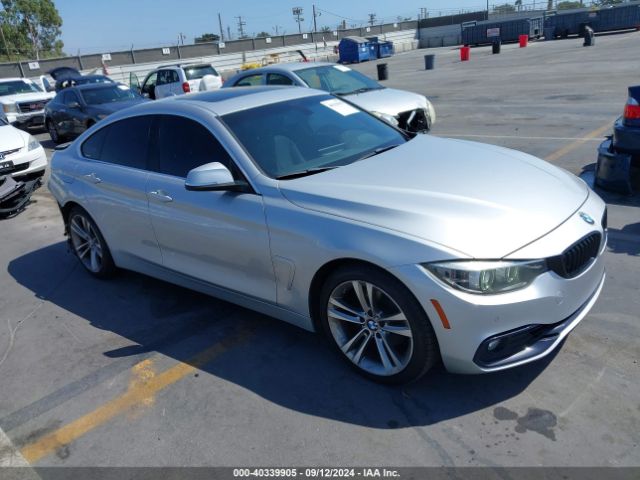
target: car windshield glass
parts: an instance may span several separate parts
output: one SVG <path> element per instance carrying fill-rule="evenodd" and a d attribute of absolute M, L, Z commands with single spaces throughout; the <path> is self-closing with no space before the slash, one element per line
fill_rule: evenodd
<path fill-rule="evenodd" d="M 15 81 L 1 82 L 0 85 L 0 96 L 11 95 L 15 94 L 41 92 L 42 90 L 35 84 L 26 81 L 19 80 Z"/>
<path fill-rule="evenodd" d="M 81 77 L 74 79 L 74 83 L 77 85 L 97 83 L 113 83 L 113 81 L 107 77 L 103 76 L 93 76 L 89 77 Z"/>
<path fill-rule="evenodd" d="M 111 87 L 94 88 L 88 89 L 82 89 L 81 94 L 86 104 L 91 105 L 97 105 L 116 102 L 131 100 L 138 98 L 141 96 L 124 85 L 118 85 Z"/>
<path fill-rule="evenodd" d="M 404 143 L 409 139 L 393 127 L 344 101 L 328 95 L 320 95 L 291 100 L 244 110 L 225 115 L 222 119 L 243 145 L 262 171 L 274 178 L 318 173 L 332 167 L 339 167 L 376 154 L 390 147 Z"/>
<path fill-rule="evenodd" d="M 186 79 L 189 80 L 199 79 L 207 75 L 211 75 L 218 76 L 217 72 L 212 66 L 208 65 L 197 65 L 199 66 L 187 67 L 184 68 Z"/>
<path fill-rule="evenodd" d="M 324 65 L 326 66 L 313 67 L 301 70 L 295 72 L 310 88 L 321 89 L 337 95 L 344 95 L 385 88 L 375 81 L 356 71 L 341 65 Z"/>

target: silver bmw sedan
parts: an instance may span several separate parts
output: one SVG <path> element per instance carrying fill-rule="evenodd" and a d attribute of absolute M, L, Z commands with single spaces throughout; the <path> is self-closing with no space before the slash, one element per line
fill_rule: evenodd
<path fill-rule="evenodd" d="M 367 377 L 390 384 L 415 380 L 441 360 L 451 372 L 482 373 L 518 366 L 547 356 L 589 312 L 601 291 L 605 276 L 602 257 L 606 243 L 606 211 L 604 202 L 577 177 L 527 154 L 487 145 L 406 133 L 343 100 L 318 90 L 284 87 L 260 87 L 210 92 L 139 105 L 110 116 L 53 155 L 50 188 L 60 207 L 72 249 L 89 274 L 106 278 L 118 268 L 133 270 L 233 302 L 326 335 L 341 357 Z"/>

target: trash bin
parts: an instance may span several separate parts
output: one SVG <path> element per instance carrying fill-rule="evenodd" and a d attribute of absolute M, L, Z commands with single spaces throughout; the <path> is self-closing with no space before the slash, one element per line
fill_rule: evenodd
<path fill-rule="evenodd" d="M 525 34 L 523 35 L 519 35 L 519 44 L 520 48 L 522 48 L 527 47 L 529 38 L 529 36 Z"/>
<path fill-rule="evenodd" d="M 460 50 L 460 57 L 461 61 L 469 61 L 470 59 L 470 47 L 468 46 L 462 46 Z"/>
<path fill-rule="evenodd" d="M 544 29 L 544 37 L 546 41 L 553 40 L 555 39 L 555 27 L 547 27 L 545 28 Z"/>
<path fill-rule="evenodd" d="M 587 26 L 584 30 L 584 41 L 583 46 L 593 46 L 595 43 L 594 31 L 591 27 Z"/>
<path fill-rule="evenodd" d="M 495 54 L 499 54 L 501 50 L 501 41 L 499 40 L 494 40 L 492 44 L 492 53 Z"/>
<path fill-rule="evenodd" d="M 377 68 L 378 80 L 382 81 L 388 79 L 388 67 L 386 63 L 382 63 L 377 65 Z"/>
<path fill-rule="evenodd" d="M 425 70 L 430 70 L 434 69 L 435 55 L 431 54 L 424 56 L 425 66 Z"/>

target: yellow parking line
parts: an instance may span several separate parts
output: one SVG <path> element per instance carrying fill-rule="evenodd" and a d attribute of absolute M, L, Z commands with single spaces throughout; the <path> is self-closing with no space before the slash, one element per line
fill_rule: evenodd
<path fill-rule="evenodd" d="M 587 134 L 587 135 L 576 140 L 555 151 L 546 157 L 546 161 L 552 162 L 556 161 L 582 145 L 587 141 L 596 138 L 604 136 L 605 133 L 613 128 L 612 126 L 612 122 L 610 122 L 605 125 Z"/>
<path fill-rule="evenodd" d="M 27 461 L 32 464 L 54 452 L 61 447 L 67 445 L 134 406 L 144 404 L 158 392 L 187 376 L 238 344 L 244 343 L 251 335 L 251 331 L 243 330 L 223 340 L 184 363 L 180 363 L 158 375 L 150 377 L 143 382 L 132 382 L 126 392 L 99 407 L 93 411 L 30 444 L 25 445 L 20 452 Z M 133 367 L 134 372 L 146 367 L 146 360 Z"/>

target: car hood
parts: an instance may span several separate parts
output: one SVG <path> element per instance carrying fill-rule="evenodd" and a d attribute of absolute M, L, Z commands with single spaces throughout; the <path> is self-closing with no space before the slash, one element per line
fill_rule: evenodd
<path fill-rule="evenodd" d="M 281 193 L 291 202 L 300 207 L 386 228 L 442 245 L 473 258 L 492 259 L 502 258 L 552 231 L 576 212 L 590 194 L 586 184 L 570 173 L 527 154 L 484 144 L 419 135 L 405 144 L 371 158 L 316 175 L 280 182 Z"/>
<path fill-rule="evenodd" d="M 368 111 L 374 111 L 394 116 L 401 112 L 409 111 L 419 108 L 427 108 L 427 103 L 426 98 L 422 95 L 410 92 L 388 88 L 373 90 L 367 92 L 356 94 L 346 95 L 342 97 L 351 102 Z"/>
<path fill-rule="evenodd" d="M 48 101 L 55 96 L 55 92 L 34 92 L 32 93 L 24 93 L 9 95 L 5 95 L 0 98 L 0 103 L 28 102 L 30 101 L 37 102 L 44 101 Z"/>
<path fill-rule="evenodd" d="M 0 128 L 0 152 L 4 152 L 15 149 L 24 147 L 26 143 L 24 138 L 25 134 L 19 130 L 9 125 L 2 125 Z"/>
<path fill-rule="evenodd" d="M 132 100 L 108 103 L 98 105 L 94 105 L 90 107 L 92 110 L 98 114 L 110 114 L 124 109 L 137 104 L 148 101 L 145 99 L 136 99 Z"/>

